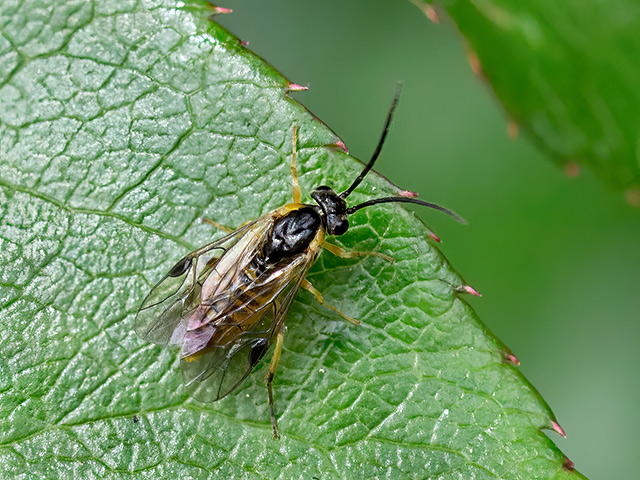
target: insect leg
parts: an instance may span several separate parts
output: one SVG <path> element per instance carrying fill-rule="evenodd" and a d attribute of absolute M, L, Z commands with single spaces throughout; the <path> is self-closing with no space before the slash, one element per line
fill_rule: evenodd
<path fill-rule="evenodd" d="M 284 335 L 282 328 L 277 334 L 275 350 L 270 365 L 269 370 L 265 379 L 267 384 L 268 392 L 268 401 L 270 409 L 273 437 L 274 439 L 278 439 L 279 437 L 275 413 L 275 409 L 273 397 L 272 383 L 282 351 Z"/>
<path fill-rule="evenodd" d="M 360 321 L 356 319 L 350 317 L 346 315 L 342 312 L 336 308 L 326 303 L 325 302 L 322 295 L 308 280 L 304 279 L 301 284 L 301 287 L 305 289 L 314 295 L 319 303 L 334 311 L 346 320 L 351 323 L 355 325 L 359 325 Z"/>
<path fill-rule="evenodd" d="M 391 257 L 380 253 L 374 252 L 367 252 L 351 251 L 347 251 L 336 245 L 325 242 L 323 245 L 323 247 L 333 254 L 341 258 L 355 258 L 361 256 L 376 256 L 388 261 L 393 264 L 396 261 Z"/>
<path fill-rule="evenodd" d="M 210 219 L 202 217 L 202 221 L 210 224 L 228 234 L 232 233 L 235 229 L 225 226 L 214 221 Z"/>
<path fill-rule="evenodd" d="M 293 128 L 292 153 L 292 157 L 291 172 L 292 176 L 293 198 L 293 203 L 301 203 L 301 190 L 299 185 L 297 167 L 296 169 L 297 146 L 297 139 L 298 127 L 296 124 Z"/>

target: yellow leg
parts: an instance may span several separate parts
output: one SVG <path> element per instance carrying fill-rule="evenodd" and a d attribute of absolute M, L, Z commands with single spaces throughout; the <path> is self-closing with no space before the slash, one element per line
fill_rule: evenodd
<path fill-rule="evenodd" d="M 382 254 L 375 252 L 371 252 L 347 251 L 335 245 L 325 242 L 322 247 L 324 248 L 333 254 L 341 258 L 355 258 L 361 256 L 376 256 L 388 261 L 393 264 L 395 261 L 392 257 Z"/>
<path fill-rule="evenodd" d="M 346 315 L 342 312 L 336 308 L 324 302 L 323 296 L 308 280 L 304 279 L 301 284 L 301 287 L 313 294 L 318 302 L 319 303 L 332 310 L 339 314 L 342 317 L 349 322 L 355 325 L 359 325 L 360 321 Z"/>
<path fill-rule="evenodd" d="M 275 409 L 273 397 L 272 383 L 282 351 L 284 335 L 283 330 L 281 330 L 277 335 L 275 349 L 265 381 L 266 380 L 268 391 L 268 401 L 270 409 L 273 437 L 273 438 L 278 440 L 279 436 L 275 414 Z"/>
<path fill-rule="evenodd" d="M 223 231 L 228 234 L 233 232 L 235 229 L 227 227 L 212 220 L 203 217 L 202 220 L 203 222 L 208 223 Z"/>
<path fill-rule="evenodd" d="M 299 185 L 298 174 L 296 166 L 297 148 L 297 139 L 298 127 L 296 124 L 293 128 L 292 153 L 292 157 L 291 172 L 292 176 L 293 198 L 293 203 L 301 203 L 301 190 Z"/>

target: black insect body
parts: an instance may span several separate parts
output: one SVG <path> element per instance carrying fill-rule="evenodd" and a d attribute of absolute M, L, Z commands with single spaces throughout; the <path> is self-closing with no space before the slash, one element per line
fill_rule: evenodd
<path fill-rule="evenodd" d="M 318 230 L 324 227 L 324 223 L 321 214 L 317 211 L 317 207 L 305 206 L 296 210 L 293 210 L 274 223 L 269 240 L 264 248 L 266 262 L 274 264 L 280 260 L 302 252 L 309 246 L 315 237 Z"/>
<path fill-rule="evenodd" d="M 349 252 L 325 241 L 325 235 L 343 235 L 349 228 L 349 215 L 363 208 L 381 203 L 402 202 L 423 205 L 442 211 L 462 221 L 456 214 L 440 206 L 410 197 L 389 197 L 373 199 L 352 207 L 347 206 L 346 199 L 372 168 L 381 150 L 398 99 L 396 95 L 377 148 L 367 166 L 345 192 L 338 194 L 327 186 L 318 187 L 310 194 L 316 205 L 303 204 L 295 165 L 297 141 L 297 126 L 293 130 L 292 167 L 293 201 L 233 231 L 211 222 L 229 232 L 226 236 L 185 256 L 168 273 L 151 291 L 142 303 L 136 318 L 136 332 L 144 339 L 155 343 L 180 347 L 185 382 L 192 396 L 198 400 L 211 402 L 225 397 L 241 383 L 275 342 L 275 349 L 266 378 L 274 439 L 278 437 L 272 387 L 272 382 L 282 350 L 285 318 L 299 287 L 309 290 L 324 305 L 322 296 L 305 277 L 323 249 L 343 258 L 372 255 L 392 261 L 388 256 L 373 252 Z M 324 304 L 354 324 L 360 323 L 331 306 Z"/>

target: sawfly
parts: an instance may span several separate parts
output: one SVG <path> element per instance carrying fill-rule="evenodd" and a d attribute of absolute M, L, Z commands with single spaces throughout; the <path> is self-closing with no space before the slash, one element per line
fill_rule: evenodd
<path fill-rule="evenodd" d="M 389 256 L 373 252 L 349 252 L 324 240 L 326 235 L 337 236 L 344 234 L 349 228 L 349 215 L 363 208 L 379 204 L 401 202 L 421 205 L 436 209 L 462 221 L 458 215 L 440 206 L 411 197 L 396 196 L 372 199 L 354 206 L 347 206 L 346 199 L 362 181 L 373 166 L 380 153 L 399 98 L 399 90 L 388 113 L 381 138 L 370 161 L 348 189 L 339 194 L 327 186 L 319 186 L 310 195 L 316 204 L 302 204 L 296 165 L 298 127 L 293 127 L 292 164 L 293 201 L 248 223 L 233 231 L 210 221 L 227 232 L 225 236 L 188 254 L 176 263 L 143 301 L 135 321 L 136 332 L 143 339 L 153 343 L 180 347 L 180 356 L 185 383 L 191 396 L 200 401 L 211 402 L 225 397 L 239 386 L 275 342 L 275 349 L 266 378 L 273 436 L 278 439 L 272 384 L 283 346 L 285 318 L 299 289 L 307 289 L 320 302 L 355 324 L 360 323 L 323 302 L 322 296 L 305 277 L 323 249 L 341 258 L 352 258 L 364 255 L 374 255 L 393 262 Z"/>

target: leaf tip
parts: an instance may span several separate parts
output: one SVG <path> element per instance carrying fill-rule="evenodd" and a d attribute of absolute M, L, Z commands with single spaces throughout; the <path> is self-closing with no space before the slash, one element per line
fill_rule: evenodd
<path fill-rule="evenodd" d="M 412 3 L 417 6 L 432 23 L 436 24 L 440 24 L 440 19 L 438 14 L 434 8 L 430 5 L 419 1 L 412 0 Z"/>
<path fill-rule="evenodd" d="M 401 190 L 398 194 L 401 196 L 411 198 L 415 198 L 419 196 L 420 195 L 416 192 L 405 190 Z"/>
<path fill-rule="evenodd" d="M 462 285 L 456 288 L 456 290 L 460 293 L 465 293 L 473 295 L 473 296 L 482 297 L 482 296 L 477 290 L 472 287 L 468 285 Z"/>
<path fill-rule="evenodd" d="M 309 89 L 309 87 L 293 83 L 289 83 L 288 88 L 289 91 L 304 91 Z"/>
<path fill-rule="evenodd" d="M 212 5 L 211 8 L 212 13 L 211 13 L 210 17 L 221 14 L 229 14 L 233 12 L 233 10 L 229 8 L 221 7 L 217 5 Z"/>
<path fill-rule="evenodd" d="M 478 77 L 483 80 L 485 78 L 483 69 L 478 56 L 475 51 L 471 50 L 468 46 L 466 54 L 469 64 L 473 73 Z"/>
<path fill-rule="evenodd" d="M 574 471 L 575 469 L 575 464 L 569 458 L 565 457 L 562 466 L 564 470 L 569 471 Z"/>
<path fill-rule="evenodd" d="M 507 137 L 512 140 L 514 140 L 518 139 L 519 135 L 519 126 L 517 122 L 512 119 L 510 119 L 507 123 Z"/>
<path fill-rule="evenodd" d="M 349 150 L 348 149 L 344 142 L 342 140 L 338 140 L 335 145 L 339 147 L 340 148 L 345 151 L 345 153 L 349 154 Z"/>
<path fill-rule="evenodd" d="M 640 188 L 635 187 L 637 188 L 628 189 L 625 193 L 626 200 L 629 205 L 636 208 L 640 207 Z"/>
<path fill-rule="evenodd" d="M 551 428 L 564 438 L 566 438 L 566 434 L 563 428 L 554 420 L 551 423 Z"/>
<path fill-rule="evenodd" d="M 518 366 L 520 366 L 520 361 L 514 353 L 509 350 L 503 352 L 503 359 L 505 363 L 509 363 Z"/>
<path fill-rule="evenodd" d="M 565 166 L 565 175 L 569 178 L 576 178 L 580 173 L 580 169 L 578 164 L 574 162 L 568 162 Z"/>
<path fill-rule="evenodd" d="M 429 5 L 425 5 L 424 12 L 426 16 L 431 22 L 435 24 L 439 24 L 440 23 L 440 19 L 438 14 L 434 8 Z"/>

